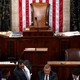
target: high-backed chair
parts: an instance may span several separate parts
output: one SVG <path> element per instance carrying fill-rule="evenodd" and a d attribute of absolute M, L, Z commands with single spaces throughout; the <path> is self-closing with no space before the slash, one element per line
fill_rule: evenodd
<path fill-rule="evenodd" d="M 65 60 L 68 61 L 80 61 L 80 49 L 74 48 L 70 48 L 72 49 L 66 49 L 65 52 Z"/>
<path fill-rule="evenodd" d="M 45 29 L 49 29 L 50 28 L 49 25 L 49 5 L 50 7 L 49 3 L 33 3 L 29 4 L 31 5 L 31 16 L 32 20 L 31 18 L 31 24 L 30 29 L 41 29 L 41 30 Z"/>

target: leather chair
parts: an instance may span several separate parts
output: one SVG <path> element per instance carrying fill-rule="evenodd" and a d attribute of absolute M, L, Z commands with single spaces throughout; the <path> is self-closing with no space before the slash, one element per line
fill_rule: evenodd
<path fill-rule="evenodd" d="M 32 3 L 30 4 L 31 6 L 31 14 L 32 18 L 31 16 L 32 20 L 31 18 L 31 24 L 30 29 L 33 30 L 38 29 L 43 30 L 47 29 L 46 30 L 50 28 L 49 25 L 49 5 L 50 7 L 49 3 Z"/>
<path fill-rule="evenodd" d="M 80 49 L 74 48 L 69 48 L 71 49 L 66 49 L 65 52 L 65 60 L 68 61 L 80 61 Z"/>

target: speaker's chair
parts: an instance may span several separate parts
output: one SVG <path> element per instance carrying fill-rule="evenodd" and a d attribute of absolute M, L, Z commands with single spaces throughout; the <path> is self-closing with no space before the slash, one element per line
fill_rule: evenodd
<path fill-rule="evenodd" d="M 49 3 L 32 3 L 30 4 L 31 6 L 31 24 L 30 29 L 37 29 L 37 28 L 41 30 L 47 29 L 51 28 L 49 26 L 49 5 L 50 7 Z"/>
<path fill-rule="evenodd" d="M 65 60 L 68 61 L 80 61 L 80 49 L 74 48 L 70 48 L 72 49 L 66 49 L 65 52 Z"/>

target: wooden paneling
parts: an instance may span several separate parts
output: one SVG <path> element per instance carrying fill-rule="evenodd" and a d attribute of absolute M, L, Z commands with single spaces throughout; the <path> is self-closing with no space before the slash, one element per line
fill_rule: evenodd
<path fill-rule="evenodd" d="M 44 56 L 42 57 L 45 58 L 45 62 L 48 60 L 58 60 L 59 58 L 58 59 L 59 55 L 59 40 L 54 38 L 48 37 L 33 37 L 33 38 L 19 39 L 17 41 L 17 46 L 16 44 L 17 50 L 16 49 L 17 53 L 17 57 L 20 57 L 22 55 L 19 55 L 24 53 L 24 50 L 26 48 L 48 48 L 48 52 L 45 54 L 41 52 L 42 53 L 37 53 L 33 52 L 35 53 L 30 53 L 30 54 L 26 52 L 25 53 L 26 53 L 25 60 L 27 57 L 28 56 L 32 55 L 35 60 L 36 59 L 38 58 L 39 60 L 39 57 Z M 35 55 L 36 57 L 35 59 L 34 57 Z M 41 60 L 37 61 L 39 62 Z M 32 58 L 31 56 L 30 58 Z M 54 47 L 54 45 L 55 45 L 55 46 Z M 41 55 L 42 56 L 40 56 L 40 55 Z M 29 58 L 28 57 L 28 59 L 29 59 Z M 40 59 L 41 59 L 42 58 L 40 58 Z M 47 59 L 46 60 L 46 58 L 47 58 Z"/>
<path fill-rule="evenodd" d="M 73 48 L 77 47 L 75 48 L 80 48 L 80 36 L 75 36 L 71 38 L 70 41 L 71 47 Z"/>
<path fill-rule="evenodd" d="M 21 54 L 25 53 L 24 52 L 24 49 L 27 48 L 40 48 L 45 47 L 43 48 L 48 48 L 48 53 L 47 53 L 49 58 L 46 60 L 60 60 L 58 61 L 62 60 L 65 60 L 65 55 L 64 57 L 65 53 L 65 49 L 72 48 L 80 48 L 80 38 L 79 36 L 69 37 L 64 37 L 60 36 L 62 37 L 58 36 L 60 37 L 52 36 L 53 37 L 49 36 L 51 37 L 47 36 L 41 36 L 43 37 L 39 36 L 24 37 L 18 38 L 14 38 L 4 37 L 0 36 L 0 45 L 1 43 L 0 47 L 1 55 L 6 57 L 4 58 L 3 56 L 3 60 L 8 58 L 9 57 L 14 57 L 18 60 L 20 58 Z M 34 54 L 33 54 L 34 56 L 36 55 Z"/>
<path fill-rule="evenodd" d="M 69 37 L 57 36 L 32 36 L 17 38 L 12 38 L 1 36 L 0 37 L 0 46 L 1 56 L 1 60 L 7 60 L 8 57 L 15 57 L 17 61 L 19 58 L 20 60 L 20 57 L 24 59 L 29 59 L 32 65 L 32 70 L 33 74 L 32 76 L 33 78 L 31 79 L 35 80 L 37 73 L 39 70 L 43 69 L 44 64 L 46 64 L 48 60 L 49 61 L 64 61 L 65 59 L 65 49 L 71 48 L 75 47 L 73 48 L 80 48 L 80 36 Z M 52 66 L 52 70 L 57 72 L 59 77 L 59 80 L 66 80 L 68 73 L 72 71 L 75 68 L 80 67 L 80 66 L 58 66 L 54 65 L 56 66 Z M 48 51 L 46 52 L 27 52 L 23 50 L 26 48 L 48 48 Z M 61 76 L 65 75 L 64 76 L 64 77 Z"/>

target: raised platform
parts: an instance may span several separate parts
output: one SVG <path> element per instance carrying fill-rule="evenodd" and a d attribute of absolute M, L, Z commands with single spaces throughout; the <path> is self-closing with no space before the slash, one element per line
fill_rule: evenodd
<path fill-rule="evenodd" d="M 53 31 L 51 30 L 41 30 L 39 31 L 35 30 L 31 30 L 29 31 L 25 31 L 23 32 L 23 36 L 53 36 Z"/>

